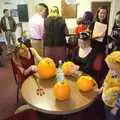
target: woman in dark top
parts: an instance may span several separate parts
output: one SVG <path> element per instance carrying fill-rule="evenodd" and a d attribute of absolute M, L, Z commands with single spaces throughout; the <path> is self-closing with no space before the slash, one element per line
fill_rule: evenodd
<path fill-rule="evenodd" d="M 96 72 L 93 65 L 97 55 L 95 49 L 91 47 L 91 45 L 90 34 L 87 32 L 82 32 L 81 31 L 80 36 L 78 40 L 78 47 L 73 51 L 72 60 L 75 64 L 80 66 L 80 70 L 81 70 L 85 73 L 89 74 L 90 75 L 94 78 L 96 79 Z"/>
<path fill-rule="evenodd" d="M 97 52 L 100 53 L 105 54 L 106 52 L 107 39 L 107 35 L 108 29 L 109 28 L 106 29 L 105 33 L 103 32 L 104 33 L 99 36 L 94 37 L 92 41 L 92 46 L 95 47 Z M 108 27 L 108 10 L 107 9 L 105 6 L 100 7 L 97 11 L 95 21 L 90 25 L 89 29 L 91 33 L 91 37 L 92 36 L 94 28 L 95 23 L 98 22 L 102 23 L 107 25 L 107 27 Z M 100 42 L 99 39 L 102 39 Z"/>

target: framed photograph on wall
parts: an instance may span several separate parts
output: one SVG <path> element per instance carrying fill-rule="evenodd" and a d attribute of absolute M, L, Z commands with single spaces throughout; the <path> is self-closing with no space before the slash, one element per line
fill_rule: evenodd
<path fill-rule="evenodd" d="M 18 13 L 18 17 L 20 22 L 28 22 L 29 21 L 28 12 L 28 5 L 26 4 L 18 4 L 17 7 Z"/>
<path fill-rule="evenodd" d="M 61 0 L 61 8 L 62 16 L 66 18 L 76 18 L 77 16 L 77 4 L 69 4 L 65 1 L 67 0 Z"/>
<path fill-rule="evenodd" d="M 17 9 L 11 9 L 10 12 L 11 16 L 16 17 L 18 17 L 18 13 Z"/>

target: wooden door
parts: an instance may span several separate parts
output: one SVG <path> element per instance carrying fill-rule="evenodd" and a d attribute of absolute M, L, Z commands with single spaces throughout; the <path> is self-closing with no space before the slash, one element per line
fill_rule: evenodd
<path fill-rule="evenodd" d="M 110 15 L 110 7 L 111 7 L 111 2 L 103 2 L 103 1 L 100 2 L 100 1 L 99 2 L 96 1 L 91 3 L 91 9 L 93 11 L 94 17 L 96 15 L 96 12 L 98 8 L 100 8 L 101 6 L 106 6 L 108 10 L 108 16 Z M 109 17 L 108 18 L 109 18 Z"/>

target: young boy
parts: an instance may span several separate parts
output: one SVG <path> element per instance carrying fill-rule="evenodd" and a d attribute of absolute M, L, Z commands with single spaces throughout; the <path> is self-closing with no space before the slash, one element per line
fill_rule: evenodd
<path fill-rule="evenodd" d="M 118 112 L 120 108 L 120 99 L 119 101 L 120 97 L 120 51 L 115 51 L 113 52 L 107 56 L 105 60 L 109 68 L 109 71 L 104 81 L 103 87 L 101 88 L 99 92 L 103 90 L 102 97 L 103 101 L 105 105 L 106 119 L 107 120 L 117 120 L 116 117 L 117 119 Z"/>

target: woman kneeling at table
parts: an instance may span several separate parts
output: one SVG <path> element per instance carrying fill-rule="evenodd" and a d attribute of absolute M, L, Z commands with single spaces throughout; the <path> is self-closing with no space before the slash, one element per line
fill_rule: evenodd
<path fill-rule="evenodd" d="M 80 66 L 80 70 L 81 70 L 86 73 L 90 75 L 94 78 L 96 79 L 96 75 L 97 75 L 96 71 L 94 67 L 94 64 L 97 56 L 96 49 L 91 47 L 91 37 L 89 33 L 90 32 L 81 32 L 78 40 L 78 47 L 73 51 L 72 56 L 72 60 L 75 64 Z"/>
<path fill-rule="evenodd" d="M 15 74 L 17 78 L 15 79 L 19 80 L 20 84 L 21 83 L 28 77 L 37 71 L 37 69 L 36 65 L 39 61 L 41 58 L 38 54 L 34 48 L 28 48 L 23 44 L 21 43 L 17 45 L 15 49 L 12 57 L 13 69 Z"/>

